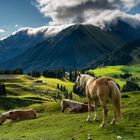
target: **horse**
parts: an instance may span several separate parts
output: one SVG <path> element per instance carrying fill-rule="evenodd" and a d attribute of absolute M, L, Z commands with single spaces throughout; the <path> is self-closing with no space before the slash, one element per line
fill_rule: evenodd
<path fill-rule="evenodd" d="M 111 124 L 115 124 L 115 122 L 121 118 L 120 100 L 121 96 L 120 91 L 116 84 L 113 80 L 112 78 L 108 77 L 103 77 L 97 78 L 97 79 L 87 74 L 79 74 L 77 77 L 75 84 L 77 89 L 84 89 L 86 95 L 88 99 L 88 114 L 87 121 L 91 121 L 90 120 L 91 104 L 93 100 L 94 101 L 95 111 L 94 120 L 98 120 L 97 117 L 97 109 L 98 101 L 102 107 L 103 111 L 103 117 L 102 122 L 100 126 L 101 127 L 105 126 L 106 122 L 108 109 L 107 108 L 107 103 L 110 97 L 112 99 L 113 107 L 114 117 L 112 120 Z"/>
<path fill-rule="evenodd" d="M 29 119 L 33 119 L 37 118 L 37 114 L 35 110 L 33 109 L 30 109 L 26 110 L 15 110 L 2 113 L 1 112 L 0 119 L 0 125 L 1 125 L 7 120 L 5 119 L 10 119 L 12 121 L 17 121 Z"/>
<path fill-rule="evenodd" d="M 66 108 L 70 108 L 70 112 L 79 113 L 88 112 L 88 104 L 86 104 L 79 102 L 74 101 L 67 99 L 65 99 L 61 101 L 61 111 L 64 112 Z M 94 111 L 94 107 L 92 105 L 91 107 L 91 111 Z"/>

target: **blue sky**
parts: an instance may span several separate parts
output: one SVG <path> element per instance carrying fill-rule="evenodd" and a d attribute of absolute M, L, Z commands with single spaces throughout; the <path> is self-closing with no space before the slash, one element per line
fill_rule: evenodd
<path fill-rule="evenodd" d="M 5 32 L 0 34 L 0 38 L 8 35 L 12 32 L 16 30 L 17 28 L 29 26 L 32 27 L 39 27 L 47 24 L 49 19 L 44 17 L 35 6 L 33 0 L 0 0 L 0 29 L 6 30 L 5 31 Z"/>
<path fill-rule="evenodd" d="M 118 17 L 124 21 L 129 23 L 132 22 L 132 26 L 136 26 L 140 25 L 140 0 L 86 0 L 0 0 L 0 39 L 9 35 L 14 31 L 20 28 L 25 27 L 38 27 L 46 25 L 59 25 L 75 23 L 83 23 L 92 24 L 96 26 L 98 26 L 102 28 L 104 27 L 106 23 L 114 21 Z"/>

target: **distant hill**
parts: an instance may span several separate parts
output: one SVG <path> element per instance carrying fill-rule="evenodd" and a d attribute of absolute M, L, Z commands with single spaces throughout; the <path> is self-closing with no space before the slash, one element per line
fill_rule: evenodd
<path fill-rule="evenodd" d="M 134 41 L 140 38 L 140 28 L 134 28 L 127 23 L 124 22 L 120 20 L 118 20 L 116 25 L 112 25 L 111 23 L 110 27 L 107 27 L 107 31 L 109 31 L 118 37 L 120 37 L 126 44 L 130 42 Z"/>
<path fill-rule="evenodd" d="M 136 29 L 124 22 L 118 20 L 116 24 L 112 24 L 108 27 L 106 27 L 106 30 L 102 30 L 99 28 L 92 25 L 76 25 L 58 26 L 50 27 L 46 26 L 38 28 L 24 28 L 17 31 L 10 36 L 0 41 L 0 69 L 10 69 L 14 68 L 21 67 L 28 71 L 28 70 L 37 69 L 37 70 L 49 68 L 53 69 L 62 67 L 71 68 L 78 68 L 84 66 L 89 67 L 93 64 L 98 63 L 94 67 L 103 64 L 107 62 L 103 62 L 105 56 L 105 60 L 111 59 L 109 54 L 119 49 L 126 44 L 140 38 L 140 29 Z M 121 63 L 125 61 L 124 59 Z M 110 64 L 113 62 L 109 63 Z"/>
<path fill-rule="evenodd" d="M 99 58 L 94 61 L 92 61 L 87 64 L 83 66 L 82 65 L 82 69 L 87 69 L 94 68 L 106 65 L 129 65 L 140 64 L 140 39 L 137 40 L 132 42 L 130 43 L 129 43 L 123 47 L 114 52 L 110 54 Z"/>
<path fill-rule="evenodd" d="M 34 69 L 40 70 L 48 68 L 54 69 L 56 68 L 65 66 L 67 68 L 77 68 L 90 61 L 104 55 L 108 54 L 121 47 L 124 43 L 121 39 L 110 32 L 108 32 L 104 31 L 99 28 L 92 25 L 73 25 L 63 30 L 54 36 L 41 43 L 40 43 L 35 46 L 30 48 L 20 55 L 10 61 L 7 61 L 6 64 L 2 64 L 1 63 L 0 68 L 5 69 L 10 68 L 23 67 L 24 70 L 28 71 Z"/>
<path fill-rule="evenodd" d="M 54 35 L 60 31 L 64 28 L 68 27 L 66 26 L 41 26 L 43 27 L 36 28 L 32 28 L 28 27 L 22 28 L 16 31 L 9 36 L 1 40 L 0 41 L 0 63 L 4 62 L 11 59 L 24 52 L 24 51 L 49 38 L 49 37 Z"/>

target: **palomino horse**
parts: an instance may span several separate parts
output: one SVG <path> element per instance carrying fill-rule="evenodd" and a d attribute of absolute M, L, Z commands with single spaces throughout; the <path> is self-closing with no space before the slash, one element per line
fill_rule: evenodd
<path fill-rule="evenodd" d="M 73 101 L 68 99 L 65 99 L 61 101 L 61 111 L 63 112 L 66 110 L 64 109 L 70 108 L 70 111 L 75 113 L 79 113 L 88 112 L 88 105 L 80 102 Z M 91 111 L 94 111 L 94 106 L 91 106 Z"/>
<path fill-rule="evenodd" d="M 77 88 L 81 89 L 85 89 L 86 96 L 88 97 L 88 114 L 87 121 L 91 120 L 90 119 L 91 105 L 92 100 L 94 101 L 95 109 L 95 113 L 94 120 L 97 120 L 97 107 L 98 101 L 99 101 L 103 109 L 103 119 L 101 124 L 100 127 L 103 127 L 105 125 L 107 116 L 107 111 L 108 113 L 107 107 L 107 103 L 109 98 L 113 99 L 112 100 L 113 105 L 114 117 L 111 123 L 114 124 L 116 123 L 114 122 L 121 118 L 120 103 L 120 97 L 121 97 L 119 89 L 113 80 L 114 79 L 112 79 L 108 77 L 103 77 L 96 79 L 93 77 L 89 75 L 85 74 L 79 74 L 76 80 L 76 82 Z"/>
<path fill-rule="evenodd" d="M 15 110 L 2 113 L 1 112 L 0 119 L 0 125 L 1 125 L 7 120 L 5 119 L 9 119 L 13 121 L 16 121 L 30 119 L 35 119 L 37 116 L 37 114 L 35 110 L 34 109 L 31 109 L 27 110 Z"/>

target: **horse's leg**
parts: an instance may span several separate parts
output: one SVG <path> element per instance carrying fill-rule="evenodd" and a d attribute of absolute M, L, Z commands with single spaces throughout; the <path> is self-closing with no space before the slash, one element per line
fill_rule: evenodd
<path fill-rule="evenodd" d="M 91 99 L 92 98 L 88 97 L 88 116 L 86 121 L 90 121 L 91 111 Z"/>
<path fill-rule="evenodd" d="M 102 122 L 100 126 L 101 127 L 105 126 L 106 121 L 107 117 L 107 111 L 108 113 L 107 106 L 107 105 L 105 101 L 102 102 L 101 100 L 101 105 L 103 109 L 103 118 Z"/>
<path fill-rule="evenodd" d="M 94 117 L 94 121 L 97 121 L 98 120 L 97 113 L 97 108 L 98 104 L 97 100 L 94 100 L 95 109 L 94 107 L 95 111 L 94 109 L 95 112 Z"/>
<path fill-rule="evenodd" d="M 117 120 L 117 114 L 116 116 L 115 106 L 113 105 L 114 118 L 112 120 L 111 124 L 114 125 Z"/>

